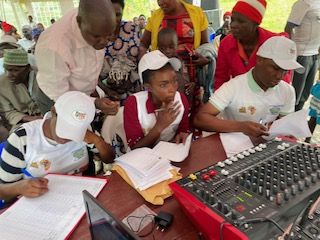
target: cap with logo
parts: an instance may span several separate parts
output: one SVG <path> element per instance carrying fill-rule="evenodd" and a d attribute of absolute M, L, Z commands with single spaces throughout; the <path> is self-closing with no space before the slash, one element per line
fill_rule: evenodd
<path fill-rule="evenodd" d="M 82 142 L 84 139 L 87 130 L 90 124 L 93 120 L 95 115 L 95 106 L 93 101 L 90 97 L 85 94 L 81 92 L 75 91 L 69 91 L 60 96 L 57 100 L 54 106 L 57 114 L 56 129 L 56 133 L 58 137 L 65 139 L 72 140 L 78 142 Z"/>
<path fill-rule="evenodd" d="M 143 83 L 142 73 L 147 70 L 156 70 L 160 69 L 168 63 L 170 63 L 176 72 L 177 71 L 181 68 L 181 63 L 179 59 L 177 58 L 169 58 L 162 53 L 161 51 L 157 50 L 153 51 L 145 54 L 141 59 L 138 66 L 138 70 L 140 79 Z"/>
<path fill-rule="evenodd" d="M 281 68 L 285 70 L 294 70 L 298 72 L 299 73 L 303 73 L 305 68 L 296 61 L 297 56 L 297 52 L 296 45 L 293 41 L 283 36 L 274 36 L 265 41 L 260 47 L 257 52 L 257 55 L 266 58 L 271 59 Z"/>

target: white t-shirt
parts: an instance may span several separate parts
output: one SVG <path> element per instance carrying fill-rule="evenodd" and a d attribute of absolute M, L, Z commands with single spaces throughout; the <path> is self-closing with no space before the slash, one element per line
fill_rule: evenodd
<path fill-rule="evenodd" d="M 282 81 L 276 86 L 265 91 L 254 81 L 252 74 L 252 69 L 248 72 L 238 76 L 225 83 L 210 97 L 209 102 L 217 108 L 221 112 L 224 119 L 241 121 L 266 122 L 274 121 L 279 115 L 285 115 L 294 112 L 295 100 L 295 95 L 294 88 L 286 82 Z"/>
<path fill-rule="evenodd" d="M 29 40 L 25 38 L 23 38 L 19 40 L 18 39 L 17 44 L 18 44 L 26 51 L 27 51 L 36 43 L 32 40 Z"/>
<path fill-rule="evenodd" d="M 320 0 L 299 0 L 294 3 L 289 17 L 288 22 L 295 25 L 294 32 L 292 36 L 292 40 L 297 44 L 297 50 L 298 56 L 310 56 L 318 54 L 318 49 L 320 45 Z"/>

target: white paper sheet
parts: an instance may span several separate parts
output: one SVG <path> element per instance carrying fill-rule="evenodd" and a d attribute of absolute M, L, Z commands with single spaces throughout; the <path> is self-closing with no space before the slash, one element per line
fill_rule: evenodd
<path fill-rule="evenodd" d="M 253 147 L 254 146 L 252 142 L 248 136 L 240 132 L 234 132 L 232 133 L 220 133 L 220 138 L 223 146 L 226 153 L 227 157 L 230 157 L 243 151 Z"/>
<path fill-rule="evenodd" d="M 181 162 L 189 155 L 190 145 L 191 147 L 192 134 L 190 134 L 187 138 L 185 144 L 181 143 L 179 144 L 168 142 L 161 141 L 153 148 L 153 152 L 151 152 L 155 155 L 160 156 L 174 162 Z"/>
<path fill-rule="evenodd" d="M 273 122 L 269 130 L 269 136 L 263 137 L 266 139 L 271 139 L 278 136 L 293 136 L 297 138 L 302 138 L 309 137 L 312 135 L 308 126 L 308 119 L 307 121 L 308 114 L 307 110 L 303 109 L 302 110 L 292 113 L 277 120 Z"/>
<path fill-rule="evenodd" d="M 93 196 L 97 196 L 106 183 L 106 179 L 80 177 L 49 174 L 45 177 L 49 180 L 49 191 L 45 194 L 36 198 L 28 198 L 22 197 L 12 206 L 0 215 L 0 239 L 13 240 L 23 239 L 26 240 L 42 239 L 49 240 L 56 240 L 65 239 L 76 225 L 85 212 L 82 194 L 83 189 L 89 191 Z"/>

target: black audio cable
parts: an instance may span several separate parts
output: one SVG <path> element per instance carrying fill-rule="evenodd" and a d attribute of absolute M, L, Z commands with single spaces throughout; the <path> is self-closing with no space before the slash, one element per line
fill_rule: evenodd
<path fill-rule="evenodd" d="M 285 232 L 283 228 L 275 221 L 272 219 L 266 217 L 262 217 L 260 218 L 256 218 L 250 219 L 240 222 L 239 221 L 239 226 L 243 226 L 245 224 L 251 224 L 258 223 L 269 222 L 273 224 L 275 226 L 283 233 Z"/>

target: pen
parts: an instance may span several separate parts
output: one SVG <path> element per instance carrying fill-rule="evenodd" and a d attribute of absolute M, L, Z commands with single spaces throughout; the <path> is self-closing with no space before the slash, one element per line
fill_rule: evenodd
<path fill-rule="evenodd" d="M 162 108 L 154 110 L 156 112 L 164 111 L 165 109 L 166 108 Z"/>
<path fill-rule="evenodd" d="M 22 169 L 21 168 L 21 172 L 26 176 L 30 178 L 35 178 L 30 174 L 32 173 L 29 173 L 26 169 L 26 168 Z"/>

